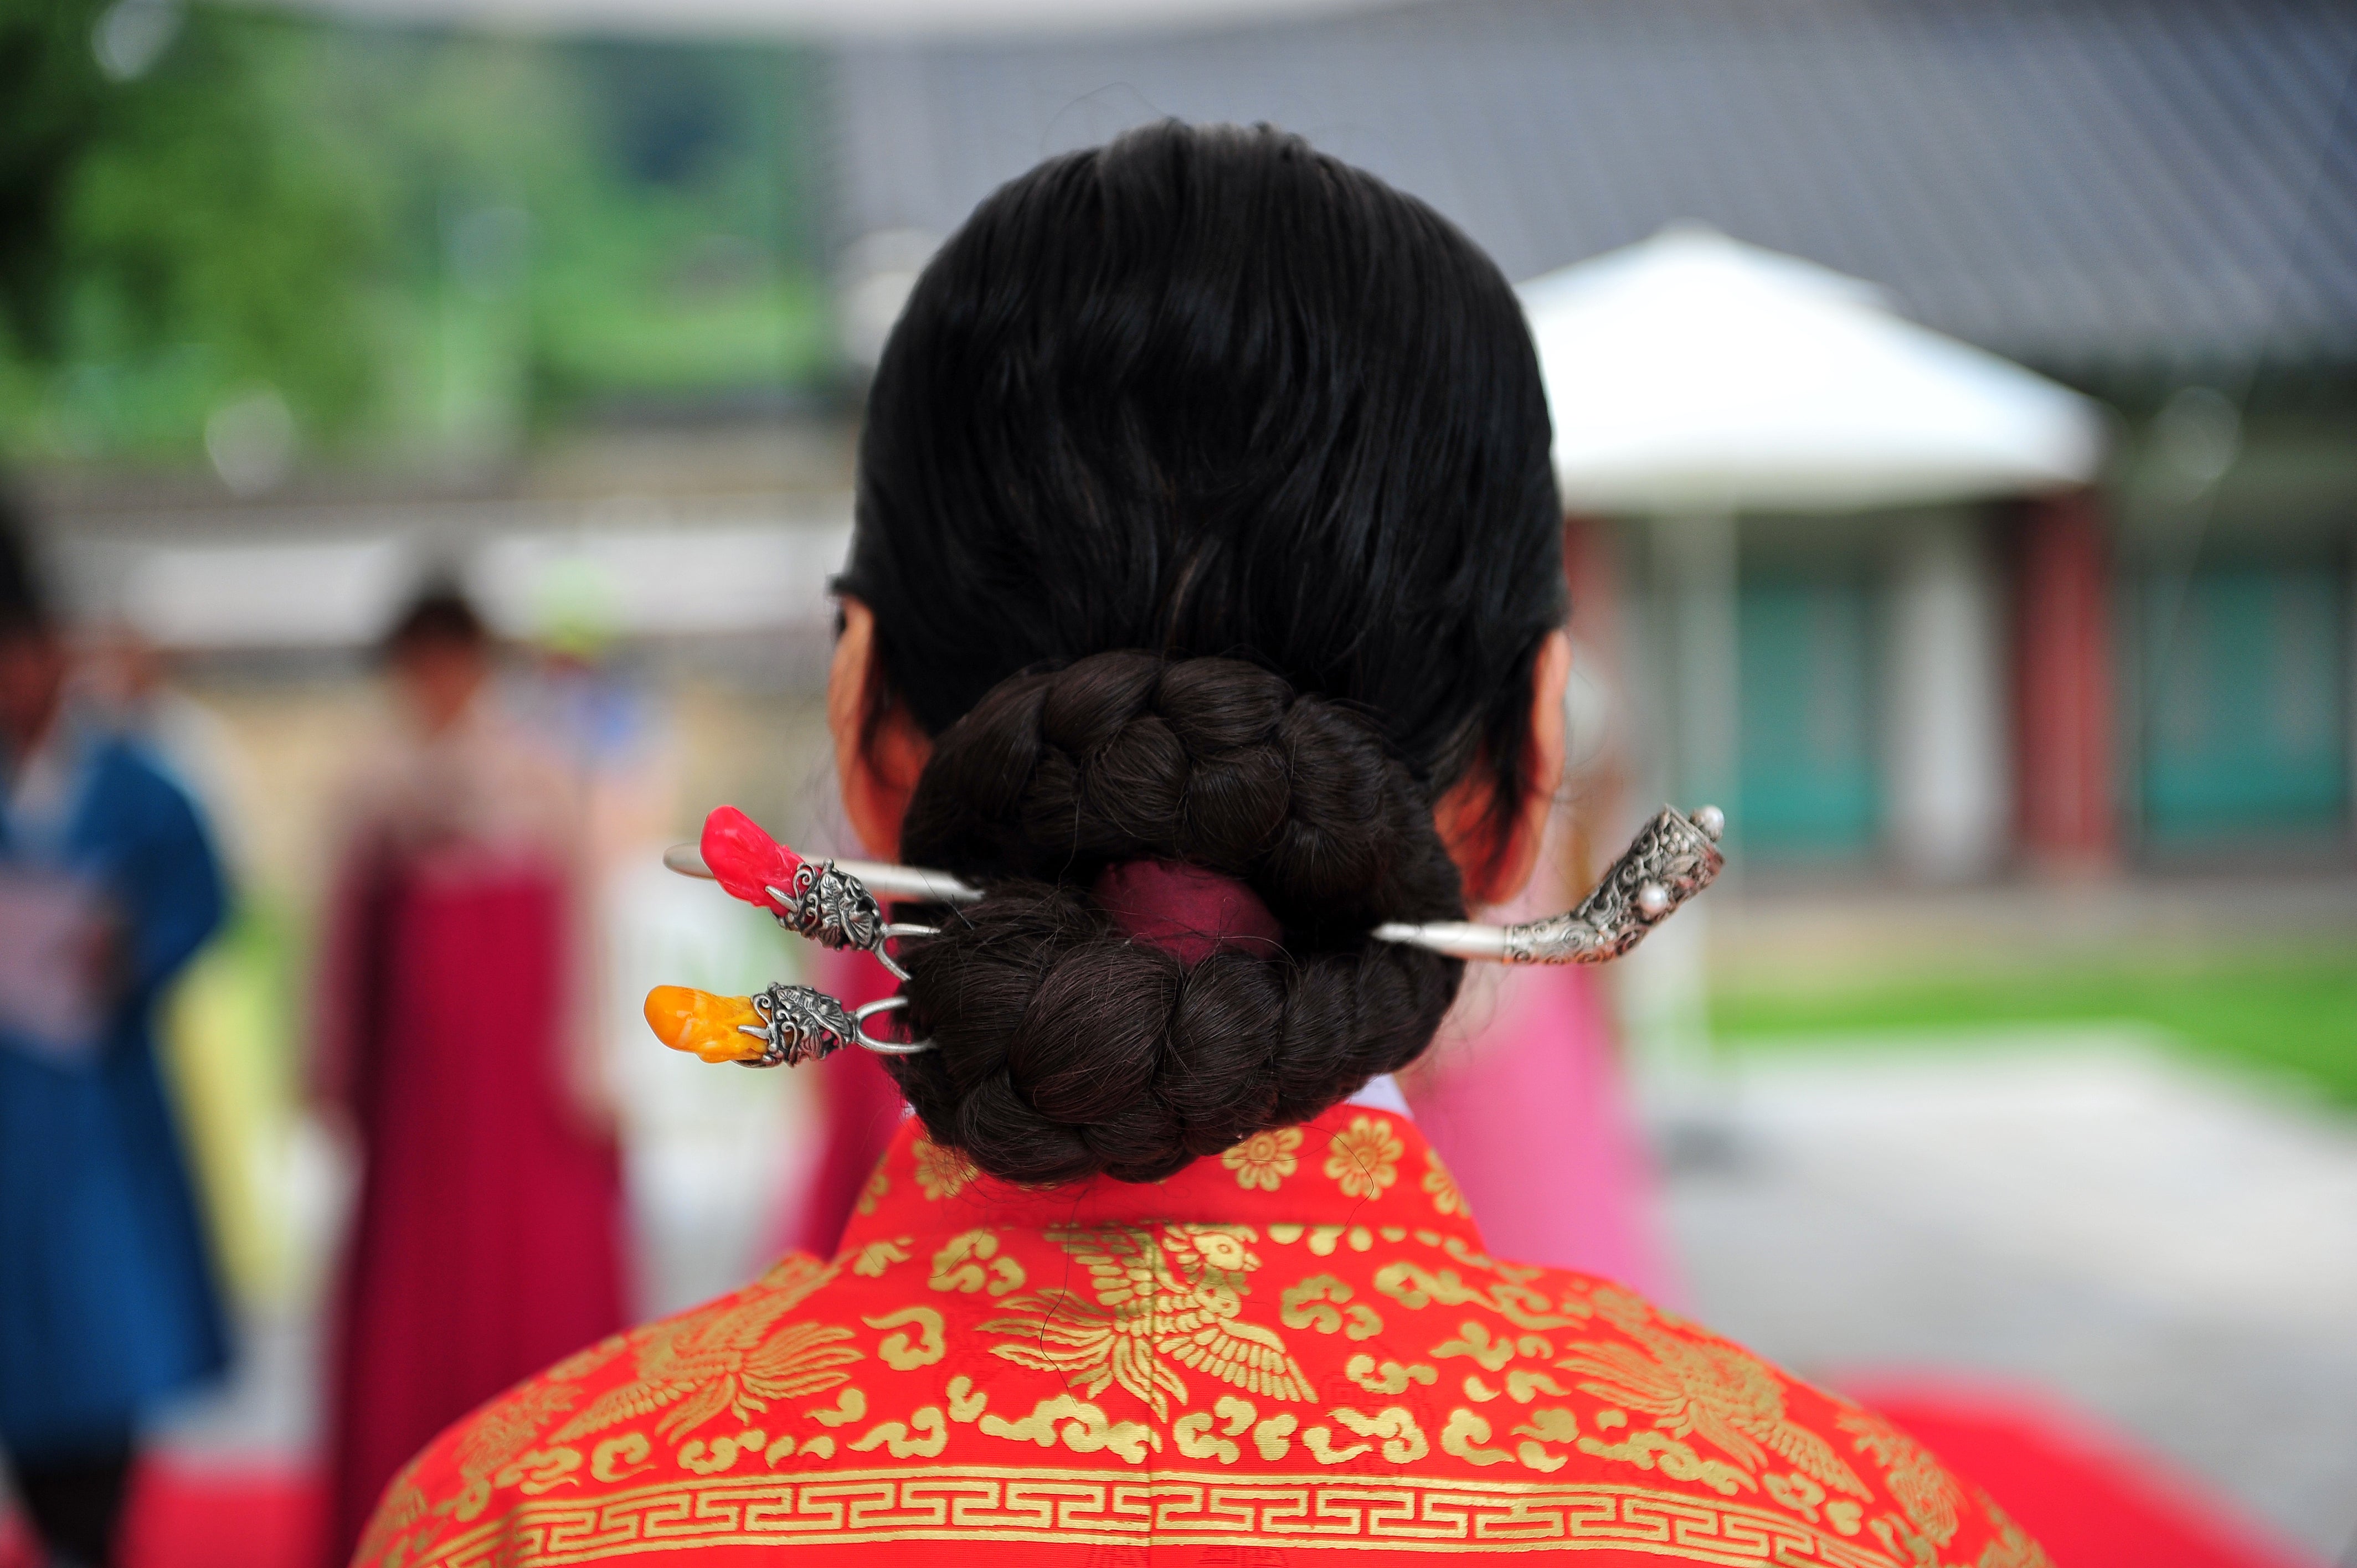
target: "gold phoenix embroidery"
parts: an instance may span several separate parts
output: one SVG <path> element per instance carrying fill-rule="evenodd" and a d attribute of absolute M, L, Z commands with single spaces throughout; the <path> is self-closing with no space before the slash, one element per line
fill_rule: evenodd
<path fill-rule="evenodd" d="M 1103 1455 L 1120 1470 L 1149 1465 L 1159 1489 L 1163 1450 L 1225 1470 L 1241 1490 L 1211 1496 L 1221 1477 L 1190 1472 L 1207 1539 L 1284 1547 L 1394 1542 L 1428 1552 L 1494 1552 L 1572 1532 L 1594 1543 L 1619 1530 L 1632 1549 L 1716 1564 L 1803 1560 L 1847 1568 L 1935 1568 L 1968 1529 L 1975 1549 L 1948 1568 L 2052 1568 L 2034 1541 L 1983 1498 L 1973 1501 L 1913 1440 L 1861 1412 L 1828 1411 L 1820 1435 L 1786 1413 L 1796 1393 L 1771 1368 L 1608 1284 L 1491 1261 L 1464 1235 L 1412 1230 L 1437 1257 L 1345 1258 L 1405 1240 L 1408 1225 L 1279 1223 L 991 1229 L 875 1240 L 825 1265 L 797 1256 L 771 1270 L 757 1294 L 599 1343 L 490 1406 L 450 1438 L 433 1505 L 412 1472 L 395 1480 L 371 1533 L 374 1546 L 452 1568 L 486 1568 L 493 1551 L 572 1563 L 642 1550 L 688 1515 L 728 1539 L 1135 1541 L 1149 1516 L 1099 1471 L 1029 1471 L 1025 1449 Z M 1462 1212 L 1463 1197 L 1443 1163 L 1387 1119 L 1368 1114 L 1329 1139 L 1326 1173 L 1345 1195 L 1365 1202 L 1419 1177 L 1436 1215 Z M 1236 1145 L 1206 1173 L 1220 1191 L 1275 1191 L 1320 1155 L 1299 1129 L 1279 1129 Z M 1065 1380 L 1052 1394 L 1011 1379 L 996 1404 L 962 1371 L 937 1395 L 919 1371 L 958 1372 L 956 1322 L 980 1306 L 993 1355 Z M 976 1178 L 959 1155 L 916 1142 L 908 1165 L 870 1177 L 867 1208 L 896 1181 L 943 1199 Z M 899 1295 L 854 1287 L 861 1308 L 785 1321 L 835 1273 L 873 1280 L 912 1260 Z M 863 1348 L 914 1397 L 871 1402 L 851 1384 Z M 780 1402 L 812 1393 L 841 1403 L 798 1415 L 833 1432 L 776 1440 Z M 815 1481 L 764 1472 L 756 1509 L 740 1471 L 798 1455 L 832 1460 Z M 981 1466 L 852 1467 L 940 1458 L 969 1433 L 1006 1456 Z M 1436 1452 L 1475 1468 L 1472 1481 L 1399 1474 Z M 576 1380 L 624 1356 L 630 1380 L 594 1400 Z M 1618 1405 L 1579 1414 L 1537 1403 L 1566 1393 L 1555 1379 Z M 1052 1291 L 1031 1251 L 1052 1240 L 1075 1268 Z M 467 1527 L 447 1543 L 393 1542 L 433 1519 Z M 1254 1249 L 1263 1240 L 1305 1247 L 1268 1275 Z M 1117 1381 L 1153 1412 L 1086 1403 Z M 769 1432 L 720 1426 L 722 1412 L 767 1409 Z M 1237 1474 L 1251 1455 L 1325 1474 Z M 1581 1454 L 1615 1462 L 1612 1479 L 1577 1479 Z M 1383 1333 L 1385 1316 L 1414 1339 L 1352 1348 Z M 1288 1349 L 1305 1329 L 1315 1384 Z M 1335 1258 L 1337 1273 L 1295 1277 L 1311 1258 Z M 1256 1275 L 1265 1323 L 1242 1314 Z M 976 1512 L 945 1518 L 943 1486 Z M 658 1434 L 683 1446 L 666 1475 Z M 1653 1472 L 1684 1487 L 1655 1490 L 1634 1472 Z M 1663 1509 L 1679 1520 L 1674 1544 L 1661 1538 Z M 824 1321 L 864 1322 L 873 1339 Z"/>
<path fill-rule="evenodd" d="M 540 1429 L 550 1418 L 569 1409 L 579 1392 L 575 1387 L 559 1382 L 532 1385 L 493 1404 L 470 1424 L 457 1444 L 454 1457 L 460 1474 L 470 1479 L 500 1470 L 536 1444 Z"/>
<path fill-rule="evenodd" d="M 1026 1315 L 985 1322 L 985 1330 L 1020 1337 L 993 1348 L 993 1354 L 1020 1366 L 1057 1373 L 1081 1385 L 1091 1399 L 1116 1383 L 1166 1420 L 1172 1404 L 1186 1405 L 1189 1392 L 1172 1362 L 1257 1394 L 1297 1402 L 1313 1398 L 1312 1387 L 1275 1331 L 1239 1318 L 1246 1275 L 1261 1262 L 1244 1245 L 1254 1233 L 1245 1227 L 1179 1223 L 1154 1231 L 1129 1226 L 1049 1232 L 1050 1238 L 1088 1271 L 1095 1302 L 1061 1291 L 1017 1298 L 1007 1304 Z"/>
<path fill-rule="evenodd" d="M 498 1479 L 528 1457 L 535 1462 L 553 1457 L 535 1449 L 542 1427 L 554 1416 L 568 1410 L 579 1395 L 576 1385 L 563 1382 L 545 1382 L 527 1386 L 492 1404 L 467 1428 L 453 1455 L 465 1485 L 456 1501 L 455 1513 L 462 1521 L 476 1519 L 488 1505 L 494 1484 L 509 1484 Z M 560 1449 L 576 1466 L 580 1460 L 577 1453 Z"/>
<path fill-rule="evenodd" d="M 1689 1340 L 1659 1325 L 1642 1301 L 1616 1291 L 1598 1291 L 1595 1304 L 1636 1343 L 1577 1342 L 1556 1367 L 1585 1377 L 1581 1388 L 1601 1399 L 1653 1416 L 1655 1428 L 1676 1438 L 1698 1434 L 1755 1474 L 1770 1450 L 1821 1484 L 1871 1501 L 1872 1494 L 1823 1437 L 1786 1419 L 1783 1384 L 1767 1366 L 1732 1345 Z"/>
<path fill-rule="evenodd" d="M 1869 1455 L 1883 1470 L 1887 1489 L 1915 1531 L 1935 1548 L 1944 1548 L 1959 1530 L 1959 1507 L 1964 1500 L 1960 1487 L 1932 1455 L 1916 1441 L 1876 1415 L 1861 1411 L 1842 1411 L 1835 1416 L 1836 1425 L 1852 1434 L 1856 1449 Z"/>
<path fill-rule="evenodd" d="M 598 1369 L 628 1348 L 630 1337 L 626 1333 L 615 1333 L 568 1357 L 548 1369 L 539 1380 L 549 1383 L 576 1383 Z"/>
<path fill-rule="evenodd" d="M 776 1322 L 834 1273 L 809 1259 L 792 1259 L 770 1274 L 780 1285 L 660 1325 L 639 1342 L 634 1380 L 607 1391 L 554 1435 L 558 1443 L 595 1433 L 641 1414 L 673 1405 L 656 1429 L 669 1436 L 682 1436 L 727 1409 L 745 1423 L 771 1402 L 821 1391 L 849 1380 L 838 1368 L 861 1359 L 863 1352 L 840 1343 L 854 1337 L 849 1329 L 807 1323 L 775 1328 Z"/>

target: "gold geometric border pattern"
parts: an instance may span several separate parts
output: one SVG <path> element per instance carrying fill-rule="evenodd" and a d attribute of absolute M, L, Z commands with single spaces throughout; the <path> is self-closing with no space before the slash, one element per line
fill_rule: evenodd
<path fill-rule="evenodd" d="M 923 1541 L 1115 1545 L 1178 1539 L 1205 1545 L 1303 1548 L 1409 1545 L 1438 1552 L 1502 1552 L 1550 1542 L 1564 1550 L 1616 1549 L 1727 1568 L 1800 1563 L 1839 1568 L 1900 1568 L 1867 1538 L 1846 1538 L 1760 1508 L 1620 1485 L 1469 1482 L 1175 1474 L 1109 1478 L 1102 1472 L 945 1467 L 839 1474 L 801 1480 L 714 1477 L 654 1485 L 572 1505 L 557 1495 L 531 1499 L 414 1561 L 415 1568 L 479 1568 L 497 1558 L 531 1568 L 557 1568 L 690 1545 Z"/>

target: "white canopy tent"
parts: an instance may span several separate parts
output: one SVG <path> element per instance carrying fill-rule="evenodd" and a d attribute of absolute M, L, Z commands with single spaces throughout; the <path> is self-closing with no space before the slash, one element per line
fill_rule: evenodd
<path fill-rule="evenodd" d="M 2102 456 L 2103 417 L 2090 401 L 2018 365 L 1910 322 L 1889 309 L 1871 285 L 1702 229 L 1680 226 L 1643 242 L 1545 275 L 1522 286 L 1555 423 L 1555 455 L 1566 505 L 1604 512 L 1820 511 L 1931 503 L 2040 490 L 2086 482 Z"/>

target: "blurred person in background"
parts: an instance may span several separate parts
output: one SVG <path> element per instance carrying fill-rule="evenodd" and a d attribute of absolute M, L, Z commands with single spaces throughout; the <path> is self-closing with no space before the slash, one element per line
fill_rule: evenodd
<path fill-rule="evenodd" d="M 251 767 L 227 721 L 176 682 L 173 660 L 127 620 L 107 625 L 86 643 L 76 687 L 90 699 L 93 718 L 134 742 L 200 808 L 216 851 L 235 881 L 243 885 L 245 824 L 238 808 L 256 795 Z"/>
<path fill-rule="evenodd" d="M 516 1379 L 623 1324 L 620 1175 L 609 1101 L 597 1075 L 589 1006 L 583 806 L 577 779 L 504 710 L 494 691 L 495 647 L 472 606 L 453 588 L 432 587 L 413 602 L 384 644 L 399 725 L 358 768 L 342 806 L 342 843 L 321 988 L 320 1089 L 355 1139 L 364 1166 L 333 1351 L 330 1562 L 344 1562 L 378 1494 L 404 1459 L 443 1426 Z"/>
<path fill-rule="evenodd" d="M 221 921 L 225 895 L 211 846 L 191 802 L 141 748 L 75 711 L 64 697 L 70 660 L 13 519 L 0 518 L 0 1439 L 34 1528 L 59 1563 L 108 1562 L 142 1416 L 161 1400 L 220 1372 L 229 1351 L 210 1260 L 156 1056 L 154 1017 L 158 994 Z"/>
<path fill-rule="evenodd" d="M 223 1283 L 236 1310 L 278 1306 L 296 1276 L 300 1258 L 286 1165 L 298 1128 L 301 1084 L 294 1041 L 298 1006 L 285 957 L 285 925 L 254 872 L 251 810 L 263 791 L 238 734 L 228 719 L 182 684 L 173 657 L 126 619 L 102 627 L 82 648 L 75 689 L 88 698 L 91 717 L 141 747 L 197 805 L 234 893 L 230 918 L 175 983 L 157 1011 L 158 1048 L 181 1122 Z"/>

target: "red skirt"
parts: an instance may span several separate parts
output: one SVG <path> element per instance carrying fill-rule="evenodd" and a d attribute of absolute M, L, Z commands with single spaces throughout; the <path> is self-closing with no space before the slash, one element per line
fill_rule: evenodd
<path fill-rule="evenodd" d="M 587 1127 L 564 1089 L 569 912 L 562 881 L 520 868 L 456 879 L 424 872 L 383 876 L 361 895 L 372 907 L 345 912 L 345 940 L 361 945 L 338 967 L 352 993 L 330 1004 L 349 1010 L 352 1090 L 366 1163 L 333 1353 L 330 1562 L 345 1563 L 382 1490 L 399 1467 L 443 1428 L 498 1391 L 623 1324 L 620 1163 L 609 1133 Z"/>

